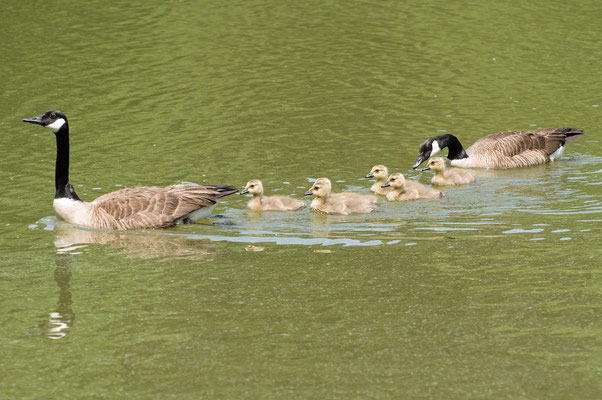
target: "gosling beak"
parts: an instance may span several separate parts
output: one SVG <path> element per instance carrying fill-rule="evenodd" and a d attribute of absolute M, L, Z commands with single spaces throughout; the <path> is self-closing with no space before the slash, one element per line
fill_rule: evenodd
<path fill-rule="evenodd" d="M 372 178 L 375 176 L 371 173 L 373 172 L 371 172 L 364 177 L 366 178 Z"/>
<path fill-rule="evenodd" d="M 380 186 L 383 188 L 385 188 L 390 186 L 389 182 L 386 182 Z"/>
<path fill-rule="evenodd" d="M 303 195 L 305 196 L 309 196 L 313 195 L 312 188 L 311 188 Z"/>
<path fill-rule="evenodd" d="M 242 195 L 250 192 L 247 190 L 249 189 L 245 188 L 241 190 L 239 194 Z"/>
<path fill-rule="evenodd" d="M 42 119 L 43 115 L 41 115 L 34 117 L 30 118 L 26 118 L 21 121 L 26 122 L 36 124 L 43 125 Z"/>
<path fill-rule="evenodd" d="M 421 171 L 426 171 L 431 169 L 429 165 L 427 164 L 423 169 L 422 167 Z"/>
<path fill-rule="evenodd" d="M 421 154 L 419 154 L 414 165 L 413 164 L 413 169 L 415 169 L 429 157 L 425 157 Z"/>

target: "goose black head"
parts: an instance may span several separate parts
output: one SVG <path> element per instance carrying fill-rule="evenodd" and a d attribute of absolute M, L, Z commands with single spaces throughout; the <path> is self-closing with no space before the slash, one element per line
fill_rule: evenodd
<path fill-rule="evenodd" d="M 415 169 L 426 160 L 435 155 L 441 151 L 441 147 L 438 141 L 438 137 L 432 137 L 425 140 L 419 147 L 419 153 L 415 163 L 412 168 Z"/>
<path fill-rule="evenodd" d="M 67 119 L 65 115 L 60 111 L 54 110 L 50 110 L 43 114 L 32 118 L 23 119 L 23 122 L 38 124 L 50 130 L 56 134 L 62 127 L 67 125 Z"/>

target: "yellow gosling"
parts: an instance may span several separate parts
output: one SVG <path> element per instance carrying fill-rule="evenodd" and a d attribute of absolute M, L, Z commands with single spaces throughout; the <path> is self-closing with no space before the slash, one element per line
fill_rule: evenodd
<path fill-rule="evenodd" d="M 244 189 L 240 192 L 241 196 L 243 194 L 249 193 L 253 195 L 252 199 L 248 203 L 247 207 L 252 210 L 259 211 L 290 211 L 297 210 L 307 205 L 306 203 L 300 200 L 279 195 L 275 195 L 267 197 L 263 196 L 264 189 L 261 180 L 253 179 L 247 183 Z"/>
<path fill-rule="evenodd" d="M 375 209 L 376 197 L 371 195 L 365 195 L 354 193 L 339 193 L 335 194 L 331 193 L 332 188 L 331 181 L 327 178 L 319 178 L 314 183 L 310 189 L 304 194 L 307 196 L 313 195 L 314 197 L 310 207 L 312 211 L 331 214 L 347 215 L 353 213 L 370 213 Z"/>
<path fill-rule="evenodd" d="M 447 169 L 443 158 L 439 157 L 434 157 L 428 161 L 427 166 L 421 170 L 431 170 L 435 171 L 435 174 L 431 181 L 433 185 L 443 186 L 462 185 L 468 184 L 474 181 L 475 179 L 472 173 L 466 170 L 455 168 Z"/>
<path fill-rule="evenodd" d="M 382 185 L 386 183 L 388 175 L 388 170 L 386 166 L 382 165 L 375 165 L 371 170 L 369 174 L 364 177 L 367 178 L 374 178 L 376 181 L 372 186 L 370 190 L 375 193 L 379 195 L 386 195 L 393 188 L 389 187 L 382 187 Z"/>
<path fill-rule="evenodd" d="M 403 201 L 425 199 L 434 199 L 442 196 L 442 192 L 425 186 L 417 182 L 411 181 L 406 181 L 402 173 L 395 173 L 390 176 L 384 186 L 386 187 L 390 186 L 393 189 L 386 195 L 387 201 Z"/>

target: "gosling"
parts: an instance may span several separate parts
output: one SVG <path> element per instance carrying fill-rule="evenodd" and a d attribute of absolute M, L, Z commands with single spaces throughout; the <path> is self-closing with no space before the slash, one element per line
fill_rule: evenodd
<path fill-rule="evenodd" d="M 464 169 L 454 168 L 448 170 L 445 165 L 444 159 L 440 157 L 435 157 L 430 159 L 426 167 L 422 169 L 422 171 L 431 170 L 435 171 L 435 174 L 431 181 L 432 185 L 443 186 L 464 185 L 473 182 L 475 179 L 471 172 Z"/>
<path fill-rule="evenodd" d="M 375 165 L 371 170 L 369 174 L 364 177 L 367 178 L 375 178 L 376 182 L 371 186 L 370 190 L 376 194 L 385 196 L 389 192 L 391 191 L 392 187 L 385 187 L 381 186 L 387 181 L 388 174 L 388 170 L 386 166 L 382 165 Z"/>
<path fill-rule="evenodd" d="M 353 213 L 370 213 L 375 209 L 376 197 L 371 195 L 365 195 L 349 192 L 333 194 L 331 192 L 331 181 L 327 178 L 319 178 L 314 183 L 310 189 L 304 194 L 308 196 L 312 195 L 316 197 L 312 200 L 310 208 L 313 211 L 322 213 L 346 215 Z"/>
<path fill-rule="evenodd" d="M 425 199 L 433 199 L 441 197 L 443 194 L 442 192 L 425 186 L 417 182 L 412 182 L 412 185 L 407 184 L 403 174 L 399 173 L 395 173 L 388 177 L 387 182 L 382 186 L 387 187 L 392 187 L 392 190 L 386 194 L 387 201 L 403 201 Z"/>
<path fill-rule="evenodd" d="M 255 211 L 290 211 L 297 210 L 306 206 L 306 203 L 300 200 L 278 195 L 263 197 L 263 186 L 261 180 L 253 179 L 247 183 L 244 189 L 239 193 L 242 194 L 250 193 L 254 196 L 248 203 L 248 208 Z"/>

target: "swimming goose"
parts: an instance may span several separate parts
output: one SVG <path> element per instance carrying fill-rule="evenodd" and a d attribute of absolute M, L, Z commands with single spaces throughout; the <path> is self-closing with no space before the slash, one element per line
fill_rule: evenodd
<path fill-rule="evenodd" d="M 386 194 L 387 201 L 403 201 L 423 199 L 434 199 L 442 196 L 442 192 L 425 186 L 418 182 L 406 181 L 402 173 L 396 173 L 389 176 L 387 182 L 382 186 L 387 187 L 392 187 L 392 190 Z M 411 186 L 407 184 L 412 182 Z"/>
<path fill-rule="evenodd" d="M 376 165 L 371 169 L 370 173 L 365 176 L 365 178 L 375 178 L 376 182 L 371 186 L 370 190 L 377 194 L 382 195 L 386 195 L 391 189 L 391 187 L 387 187 L 383 188 L 382 185 L 386 182 L 388 175 L 388 170 L 386 166 L 382 165 Z"/>
<path fill-rule="evenodd" d="M 177 185 L 160 188 L 156 187 L 137 187 L 124 189 L 103 195 L 91 202 L 82 201 L 77 195 L 68 178 L 69 162 L 69 128 L 66 116 L 61 111 L 51 110 L 39 116 L 22 120 L 25 122 L 38 124 L 50 130 L 55 134 L 57 143 L 57 153 L 55 175 L 55 195 L 53 207 L 58 218 L 77 225 L 100 229 L 122 230 L 167 227 L 182 222 L 190 222 L 208 216 L 220 198 L 238 192 L 234 186 L 222 185 L 199 186 L 193 185 Z"/>
<path fill-rule="evenodd" d="M 429 160 L 426 167 L 422 169 L 422 171 L 431 170 L 435 171 L 435 174 L 431 181 L 433 185 L 443 186 L 450 185 L 462 185 L 470 183 L 475 180 L 474 176 L 467 170 L 457 168 L 447 169 L 443 158 L 439 157 L 434 157 Z"/>
<path fill-rule="evenodd" d="M 374 203 L 378 200 L 375 196 L 347 192 L 334 194 L 331 193 L 331 181 L 327 178 L 318 178 L 311 187 L 305 194 L 307 196 L 313 195 L 316 197 L 312 200 L 310 209 L 317 212 L 346 215 L 353 213 L 369 213 L 375 209 Z"/>
<path fill-rule="evenodd" d="M 451 165 L 464 168 L 485 168 L 500 169 L 524 167 L 547 163 L 559 158 L 568 143 L 582 135 L 584 131 L 567 127 L 548 128 L 531 131 L 510 131 L 493 133 L 478 140 L 470 147 L 465 150 L 458 139 L 454 135 L 448 134 L 428 138 L 419 146 L 419 154 L 413 167 L 415 169 L 423 162 L 439 153 L 443 148 L 448 147 L 449 151 L 447 158 L 451 160 Z"/>
<path fill-rule="evenodd" d="M 253 179 L 247 183 L 244 189 L 240 192 L 241 196 L 243 194 L 249 193 L 253 194 L 253 198 L 249 201 L 248 206 L 249 209 L 259 211 L 265 210 L 276 211 L 286 211 L 297 210 L 306 206 L 305 202 L 300 200 L 279 195 L 275 195 L 267 197 L 263 197 L 263 186 L 261 180 Z"/>

